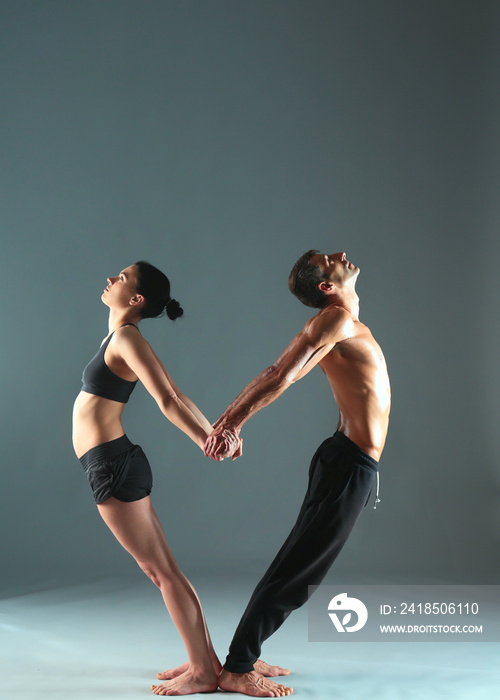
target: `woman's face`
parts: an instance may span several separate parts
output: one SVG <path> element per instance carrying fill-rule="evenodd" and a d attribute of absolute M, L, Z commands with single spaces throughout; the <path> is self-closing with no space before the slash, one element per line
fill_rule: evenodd
<path fill-rule="evenodd" d="M 116 276 L 107 278 L 108 285 L 104 290 L 101 298 L 104 303 L 111 307 L 116 307 L 120 308 L 125 306 L 129 306 L 130 300 L 137 294 L 136 287 L 136 271 L 135 264 L 124 269 Z"/>

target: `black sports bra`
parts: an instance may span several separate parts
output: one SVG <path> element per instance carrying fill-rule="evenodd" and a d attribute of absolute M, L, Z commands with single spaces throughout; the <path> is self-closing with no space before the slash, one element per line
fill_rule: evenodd
<path fill-rule="evenodd" d="M 123 403 L 127 403 L 137 381 L 130 381 L 123 379 L 114 373 L 106 364 L 104 358 L 105 351 L 115 331 L 113 331 L 103 343 L 93 358 L 84 369 L 82 375 L 82 391 L 108 399 Z M 128 323 L 119 328 L 129 325 L 136 325 Z"/>

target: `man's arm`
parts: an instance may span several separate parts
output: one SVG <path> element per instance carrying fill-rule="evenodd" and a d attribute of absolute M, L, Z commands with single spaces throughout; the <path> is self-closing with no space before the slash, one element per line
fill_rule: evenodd
<path fill-rule="evenodd" d="M 205 448 L 205 454 L 212 458 L 217 458 L 218 451 L 227 450 L 222 433 L 225 429 L 238 436 L 242 425 L 257 412 L 277 399 L 289 386 L 303 377 L 325 357 L 338 342 L 349 337 L 352 327 L 352 318 L 345 310 L 336 307 L 313 318 L 293 340 L 272 366 L 260 373 L 238 396 L 215 423 L 215 429 L 208 439 Z"/>
<path fill-rule="evenodd" d="M 214 423 L 213 428 L 216 429 L 222 424 L 227 415 L 240 404 L 250 391 L 260 384 L 267 376 L 272 367 L 268 367 L 258 375 L 247 385 Z"/>

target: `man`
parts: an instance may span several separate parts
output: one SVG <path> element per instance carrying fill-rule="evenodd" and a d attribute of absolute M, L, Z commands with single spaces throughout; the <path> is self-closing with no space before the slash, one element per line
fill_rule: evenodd
<path fill-rule="evenodd" d="M 277 697 L 290 694 L 292 689 L 265 678 L 254 669 L 263 641 L 273 634 L 291 612 L 307 601 L 309 585 L 316 585 L 321 582 L 345 543 L 360 513 L 368 501 L 375 478 L 378 486 L 378 463 L 385 443 L 390 409 L 390 388 L 385 359 L 379 346 L 366 326 L 359 321 L 359 299 L 354 289 L 360 269 L 348 261 L 345 252 L 327 255 L 311 249 L 297 260 L 289 276 L 289 288 L 303 304 L 320 309 L 274 363 L 247 386 L 218 420 L 205 446 L 205 453 L 213 459 L 228 449 L 227 430 L 238 438 L 242 426 L 252 415 L 275 400 L 287 388 L 319 364 L 329 382 L 340 413 L 337 432 L 321 444 L 312 459 L 307 492 L 295 526 L 253 594 L 236 631 L 219 682 L 221 689 L 257 696 Z M 241 455 L 240 442 L 233 457 Z"/>

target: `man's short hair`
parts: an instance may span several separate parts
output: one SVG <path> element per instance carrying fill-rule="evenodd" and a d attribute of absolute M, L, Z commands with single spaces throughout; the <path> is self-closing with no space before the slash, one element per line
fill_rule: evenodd
<path fill-rule="evenodd" d="M 328 296 L 320 290 L 318 286 L 321 281 L 327 278 L 327 274 L 322 272 L 320 266 L 311 264 L 310 260 L 313 255 L 319 254 L 319 250 L 311 249 L 302 255 L 294 265 L 289 275 L 288 284 L 289 290 L 304 304 L 309 307 L 316 308 L 323 308 L 326 304 L 328 300 Z"/>

